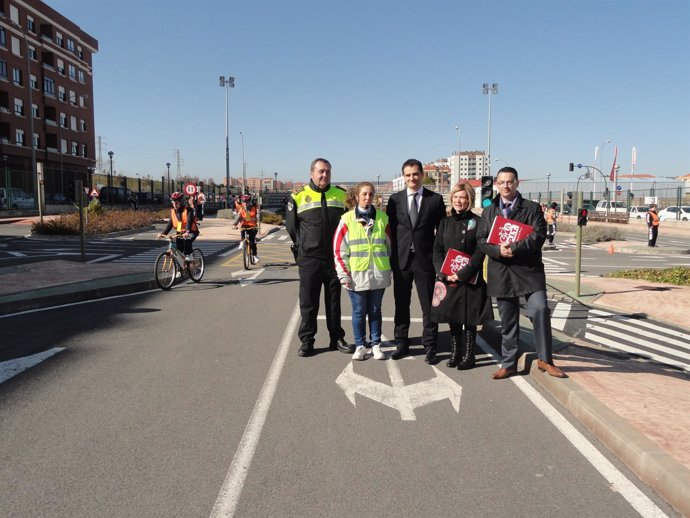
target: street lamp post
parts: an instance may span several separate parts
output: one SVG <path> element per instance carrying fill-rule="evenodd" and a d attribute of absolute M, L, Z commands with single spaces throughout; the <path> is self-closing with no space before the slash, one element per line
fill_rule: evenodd
<path fill-rule="evenodd" d="M 274 186 L 273 190 L 276 191 L 277 191 L 277 179 L 278 173 L 276 172 L 274 172 L 274 178 L 275 178 L 274 182 Z"/>
<path fill-rule="evenodd" d="M 169 192 L 169 194 L 173 194 L 172 193 L 170 189 L 170 168 L 171 164 L 170 162 L 166 162 L 167 172 L 167 188 Z M 162 193 L 163 197 L 164 199 L 165 197 L 165 188 L 164 188 Z"/>
<path fill-rule="evenodd" d="M 550 178 L 551 174 L 550 173 L 546 173 L 547 185 L 547 195 L 548 203 L 552 202 L 551 201 L 550 182 Z"/>
<path fill-rule="evenodd" d="M 114 152 L 110 151 L 109 150 L 108 154 L 110 161 L 110 172 L 108 178 L 108 186 L 106 192 L 107 193 L 106 200 L 109 205 L 110 203 L 110 192 L 112 187 L 113 165 L 113 160 Z"/>
<path fill-rule="evenodd" d="M 228 100 L 228 96 L 229 88 L 234 88 L 234 77 L 228 77 L 226 80 L 225 76 L 219 76 L 219 83 L 221 87 L 225 87 L 226 92 L 225 101 L 225 130 L 226 152 L 226 209 L 227 207 L 227 201 L 229 198 L 229 186 L 230 182 L 229 163 L 229 123 Z"/>
<path fill-rule="evenodd" d="M 245 161 L 245 153 L 244 140 L 244 136 L 242 131 L 238 131 L 241 137 L 242 145 L 242 194 L 246 194 L 246 182 Z"/>
<path fill-rule="evenodd" d="M 492 115 L 491 106 L 491 102 L 492 96 L 498 94 L 498 84 L 493 82 L 490 86 L 489 83 L 483 83 L 483 94 L 488 94 L 489 98 L 488 126 L 487 160 L 486 168 L 487 170 L 487 175 L 491 175 L 491 113 Z"/>

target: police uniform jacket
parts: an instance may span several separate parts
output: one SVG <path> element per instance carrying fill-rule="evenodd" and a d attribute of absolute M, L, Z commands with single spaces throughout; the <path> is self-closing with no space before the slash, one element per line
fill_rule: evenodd
<path fill-rule="evenodd" d="M 333 263 L 333 239 L 341 217 L 345 211 L 346 192 L 343 188 L 329 185 L 325 190 L 319 189 L 311 180 L 309 184 L 292 193 L 286 208 L 286 229 L 293 242 L 298 248 L 299 257 L 311 257 L 327 260 Z"/>
<path fill-rule="evenodd" d="M 534 230 L 528 237 L 510 244 L 513 255 L 512 259 L 500 256 L 500 246 L 487 243 L 488 236 L 495 217 L 501 213 L 499 205 L 500 195 L 496 196 L 488 207 L 483 210 L 477 235 L 478 248 L 489 257 L 487 273 L 487 296 L 501 298 L 517 297 L 546 289 L 545 273 L 542 257 L 542 247 L 546 238 L 546 222 L 539 204 L 525 199 L 518 193 L 508 216 L 509 219 L 532 226 Z"/>

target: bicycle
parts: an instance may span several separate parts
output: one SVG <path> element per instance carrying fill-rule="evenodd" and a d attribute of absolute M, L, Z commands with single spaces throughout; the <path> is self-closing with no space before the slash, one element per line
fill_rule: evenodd
<path fill-rule="evenodd" d="M 244 269 L 249 270 L 251 265 L 255 263 L 252 262 L 251 245 L 249 235 L 250 227 L 245 229 L 241 229 L 241 232 L 244 236 L 242 245 L 243 261 Z M 254 230 L 258 232 L 256 228 L 252 229 Z"/>
<path fill-rule="evenodd" d="M 201 281 L 205 270 L 205 262 L 203 254 L 201 250 L 197 248 L 192 249 L 192 260 L 188 261 L 185 256 L 177 247 L 176 238 L 181 236 L 181 234 L 173 236 L 163 236 L 159 238 L 167 238 L 169 242 L 167 250 L 159 255 L 156 261 L 155 268 L 155 275 L 156 281 L 159 287 L 164 290 L 169 290 L 173 285 L 178 275 L 183 278 L 185 274 L 189 275 L 190 279 L 197 283 Z"/>

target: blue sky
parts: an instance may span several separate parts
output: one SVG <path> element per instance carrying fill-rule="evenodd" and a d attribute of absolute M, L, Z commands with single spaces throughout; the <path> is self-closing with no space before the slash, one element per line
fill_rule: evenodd
<path fill-rule="evenodd" d="M 241 176 L 242 148 L 239 130 L 244 133 L 247 176 L 278 174 L 279 180 L 306 180 L 311 159 L 320 155 L 332 160 L 334 182 L 396 177 L 403 161 L 412 156 L 425 162 L 448 156 L 459 146 L 455 127 L 459 125 L 462 150 L 487 149 L 488 96 L 482 94 L 482 83 L 499 83 L 499 93 L 492 98 L 492 155 L 495 166 L 514 165 L 524 178 L 543 178 L 548 171 L 553 181 L 575 179 L 577 173 L 568 173 L 568 162 L 593 164 L 595 147 L 610 139 L 603 152 L 604 170 L 610 169 L 615 145 L 619 148 L 620 175 L 630 173 L 632 146 L 637 147 L 637 172 L 672 177 L 690 173 L 690 3 L 686 0 L 419 0 L 349 0 L 345 1 L 277 0 L 117 0 L 46 0 L 49 4 L 98 40 L 100 49 L 94 58 L 94 96 L 97 135 L 103 137 L 103 154 L 114 151 L 114 169 L 125 174 L 164 175 L 168 161 L 176 173 L 175 150 L 181 150 L 182 173 L 222 181 L 225 177 L 225 90 L 218 85 L 218 76 L 235 76 L 235 88 L 230 90 L 230 175 Z"/>

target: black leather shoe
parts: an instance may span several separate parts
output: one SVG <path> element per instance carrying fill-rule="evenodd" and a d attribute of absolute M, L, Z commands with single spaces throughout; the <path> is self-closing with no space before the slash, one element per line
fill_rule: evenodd
<path fill-rule="evenodd" d="M 305 357 L 312 356 L 314 352 L 314 347 L 312 342 L 303 342 L 298 351 L 298 356 L 303 357 Z"/>
<path fill-rule="evenodd" d="M 425 350 L 426 353 L 425 358 L 425 363 L 429 364 L 430 365 L 434 365 L 436 362 L 436 349 L 431 347 L 426 347 Z"/>
<path fill-rule="evenodd" d="M 397 340 L 397 347 L 395 351 L 391 355 L 391 359 L 398 360 L 403 358 L 409 355 L 409 342 L 402 340 Z"/>
<path fill-rule="evenodd" d="M 349 354 L 353 354 L 356 349 L 354 345 L 350 345 L 346 342 L 344 338 L 340 338 L 340 339 L 333 341 L 329 344 L 329 348 L 333 350 L 337 349 L 344 353 Z"/>

